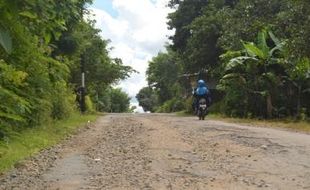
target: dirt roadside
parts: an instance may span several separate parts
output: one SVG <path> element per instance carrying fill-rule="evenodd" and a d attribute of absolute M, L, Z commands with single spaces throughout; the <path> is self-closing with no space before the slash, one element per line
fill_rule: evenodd
<path fill-rule="evenodd" d="M 236 124 L 231 124 L 214 120 L 199 121 L 194 117 L 179 117 L 167 114 L 112 114 L 101 118 L 75 135 L 56 146 L 43 151 L 36 156 L 17 165 L 15 169 L 0 177 L 0 189 L 151 189 L 187 189 L 191 190 L 198 189 L 229 189 L 233 190 L 246 189 L 310 189 L 310 135 L 290 132 L 276 129 L 250 127 Z"/>

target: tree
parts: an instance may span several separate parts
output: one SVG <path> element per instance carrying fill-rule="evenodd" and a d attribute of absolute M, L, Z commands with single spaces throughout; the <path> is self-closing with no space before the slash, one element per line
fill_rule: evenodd
<path fill-rule="evenodd" d="M 284 70 L 282 65 L 283 61 L 281 54 L 283 51 L 284 41 L 280 41 L 274 36 L 272 32 L 263 29 L 258 35 L 257 44 L 246 42 L 248 43 L 243 43 L 244 47 L 244 50 L 237 52 L 229 52 L 222 56 L 232 56 L 229 60 L 226 66 L 226 75 L 223 76 L 220 88 L 224 87 L 227 91 L 234 90 L 229 84 L 238 84 L 239 89 L 235 89 L 235 93 L 242 93 L 244 104 L 249 104 L 254 101 L 254 108 L 250 110 L 255 114 L 255 110 L 259 110 L 259 107 L 255 106 L 260 104 L 259 101 L 255 100 L 257 95 L 262 96 L 265 100 L 267 117 L 271 118 L 274 107 L 273 104 L 273 99 L 276 99 L 276 96 L 279 91 L 278 89 L 281 84 L 281 78 L 287 73 L 280 73 Z M 274 47 L 269 47 L 267 43 L 268 39 L 272 40 Z M 248 111 L 244 110 L 244 114 Z M 236 99 L 235 101 L 240 101 Z"/>
<path fill-rule="evenodd" d="M 112 87 L 108 93 L 111 98 L 111 109 L 110 111 L 114 113 L 128 112 L 129 110 L 130 103 L 130 99 L 128 95 L 120 89 L 118 88 L 114 89 Z"/>
<path fill-rule="evenodd" d="M 116 113 L 129 112 L 131 111 L 130 106 L 130 98 L 127 93 L 123 92 L 120 88 L 116 88 L 108 87 L 101 92 L 101 96 L 98 96 L 96 101 L 97 103 L 97 110 L 103 112 L 109 112 Z"/>
<path fill-rule="evenodd" d="M 219 87 L 223 87 L 226 94 L 224 98 L 224 110 L 230 115 L 238 116 L 269 117 L 280 117 L 298 115 L 301 111 L 309 116 L 310 112 L 309 89 L 308 67 L 309 51 L 310 17 L 308 17 L 310 8 L 309 2 L 305 0 L 285 0 L 281 1 L 271 0 L 212 0 L 206 1 L 170 0 L 168 5 L 176 10 L 168 16 L 170 29 L 175 29 L 175 34 L 169 38 L 173 41 L 166 55 L 172 57 L 180 74 L 189 75 L 204 70 L 208 70 L 208 77 L 215 79 L 221 79 Z M 153 83 L 155 91 L 159 94 L 159 108 L 171 102 L 173 97 L 168 93 L 176 95 L 176 90 L 169 91 L 158 85 L 161 77 L 164 78 L 162 73 L 155 74 L 154 64 L 150 64 L 150 73 L 157 77 L 150 78 Z M 168 85 L 174 88 L 180 87 L 185 88 L 189 82 L 177 80 Z M 253 41 L 260 30 L 258 40 L 254 43 L 247 43 Z M 285 44 L 279 42 L 274 33 L 280 39 L 284 39 Z M 225 52 L 224 61 L 219 56 Z M 159 89 L 163 89 L 164 95 L 158 93 Z M 275 33 L 264 32 L 265 28 Z"/>
<path fill-rule="evenodd" d="M 197 17 L 202 14 L 202 8 L 208 4 L 208 1 L 204 0 L 197 0 L 193 1 L 189 0 L 179 1 L 171 0 L 169 4 L 170 8 L 171 7 L 177 8 L 175 12 L 169 14 L 168 17 L 169 21 L 168 24 L 170 28 L 171 29 L 175 29 L 175 35 L 169 38 L 174 42 L 172 46 L 174 50 L 182 51 L 185 50 L 187 44 L 187 40 L 191 35 L 190 29 L 189 27 L 192 21 Z"/>
<path fill-rule="evenodd" d="M 309 1 L 303 0 L 284 0 L 286 1 L 281 1 L 282 7 L 280 12 L 276 16 L 275 30 L 280 37 L 288 39 L 289 55 L 291 57 L 298 57 L 298 59 L 303 59 L 304 56 L 309 58 L 310 48 L 310 19 L 308 15 L 310 14 L 310 6 Z"/>
<path fill-rule="evenodd" d="M 108 41 L 102 39 L 99 34 L 100 30 L 94 28 L 94 22 L 89 20 L 84 19 L 88 12 L 86 8 L 88 3 L 93 2 L 89 0 L 61 1 L 52 0 L 47 2 L 42 0 L 18 0 L 14 1 L 1 1 L 0 7 L 0 98 L 4 100 L 0 107 L 0 131 L 5 130 L 9 127 L 13 128 L 39 125 L 52 119 L 62 119 L 68 117 L 75 109 L 74 94 L 74 90 L 72 86 L 77 87 L 80 85 L 80 73 L 81 57 L 84 56 L 86 60 L 86 75 L 89 95 L 92 100 L 102 99 L 105 90 L 120 80 L 126 78 L 133 70 L 129 67 L 123 65 L 120 59 L 110 57 L 107 48 Z M 99 101 L 95 102 L 97 108 Z M 126 108 L 127 103 L 124 102 Z"/>
<path fill-rule="evenodd" d="M 75 39 L 79 42 L 76 48 L 76 52 L 70 55 L 74 61 L 70 68 L 71 72 L 71 77 L 70 81 L 75 87 L 79 87 L 81 79 L 80 69 L 81 54 L 83 57 L 87 91 L 95 105 L 99 109 L 103 104 L 97 100 L 102 100 L 106 90 L 110 85 L 115 84 L 120 80 L 124 79 L 128 77 L 130 73 L 135 72 L 131 67 L 123 65 L 122 60 L 118 58 L 110 58 L 109 52 L 107 48 L 109 41 L 107 40 L 103 40 L 100 35 L 100 30 L 95 29 L 92 22 L 80 22 L 76 27 L 76 28 L 70 36 L 71 39 Z"/>
<path fill-rule="evenodd" d="M 154 112 L 155 111 L 158 104 L 158 98 L 156 92 L 150 87 L 143 87 L 136 96 L 137 99 L 139 103 L 139 106 L 141 106 L 145 112 L 150 111 L 150 112 Z"/>
<path fill-rule="evenodd" d="M 173 40 L 172 48 L 180 59 L 178 64 L 182 66 L 183 73 L 194 73 L 199 72 L 202 70 L 207 70 L 212 71 L 208 74 L 214 75 L 216 69 L 219 65 L 219 61 L 218 57 L 223 53 L 222 48 L 219 46 L 218 41 L 221 36 L 223 23 L 228 16 L 227 13 L 227 9 L 233 8 L 238 1 L 239 0 L 212 0 L 208 1 L 204 0 L 198 1 L 192 1 L 187 0 L 183 1 L 170 1 L 170 6 L 176 8 L 176 11 L 168 15 L 169 21 L 168 23 L 171 29 L 175 29 L 175 35 L 170 38 Z"/>
<path fill-rule="evenodd" d="M 243 45 L 240 41 L 241 39 L 245 41 L 252 41 L 256 36 L 257 32 L 261 30 L 267 26 L 277 26 L 277 15 L 281 14 L 283 8 L 286 4 L 286 0 L 281 1 L 271 0 L 244 0 L 242 1 L 238 1 L 233 8 L 226 8 L 222 20 L 222 31 L 221 36 L 219 40 L 219 45 L 225 50 L 237 50 L 243 47 Z M 271 29 L 278 34 L 276 27 Z M 285 39 L 284 35 L 280 37 Z"/>
<path fill-rule="evenodd" d="M 300 117 L 301 111 L 303 105 L 308 108 L 309 110 L 309 105 L 310 104 L 306 105 L 306 100 L 305 103 L 303 104 L 302 105 L 302 100 L 305 99 L 305 101 L 309 95 L 310 93 L 310 59 L 308 58 L 302 58 L 285 67 L 288 74 L 287 80 L 295 87 L 296 94 L 294 100 L 295 98 L 296 104 L 296 117 Z"/>
<path fill-rule="evenodd" d="M 214 5 L 211 0 L 208 5 L 204 8 L 201 16 L 196 17 L 188 27 L 191 32 L 191 36 L 188 38 L 187 43 L 186 50 L 184 50 L 184 57 L 186 57 L 186 61 L 182 62 L 183 66 L 182 68 L 188 72 L 186 73 L 194 73 L 199 72 L 202 70 L 208 70 L 210 71 L 218 66 L 218 58 L 222 51 L 218 44 L 218 40 L 220 36 L 221 30 L 221 18 L 220 14 L 223 14 L 223 11 L 219 11 L 219 8 Z"/>
<path fill-rule="evenodd" d="M 155 57 L 153 57 L 152 61 L 149 62 L 149 66 L 146 72 L 148 82 L 150 87 L 154 88 L 158 96 L 158 100 L 160 104 L 170 99 L 175 96 L 174 90 L 176 89 L 172 88 L 178 79 L 178 66 L 177 66 L 172 53 L 160 53 Z"/>

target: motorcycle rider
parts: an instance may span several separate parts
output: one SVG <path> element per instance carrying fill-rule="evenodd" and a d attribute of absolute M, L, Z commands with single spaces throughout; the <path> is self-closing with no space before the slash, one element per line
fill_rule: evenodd
<path fill-rule="evenodd" d="M 193 108 L 195 112 L 196 115 L 197 113 L 198 108 L 199 104 L 199 100 L 202 98 L 205 98 L 207 102 L 208 107 L 211 103 L 210 91 L 209 90 L 205 82 L 203 82 L 205 81 L 201 79 L 199 80 L 198 81 L 197 87 L 198 88 L 194 89 L 193 97 L 194 95 Z"/>

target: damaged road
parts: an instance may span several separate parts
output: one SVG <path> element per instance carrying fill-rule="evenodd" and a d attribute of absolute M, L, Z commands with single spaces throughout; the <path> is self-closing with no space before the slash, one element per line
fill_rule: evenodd
<path fill-rule="evenodd" d="M 269 128 L 252 127 L 212 120 L 198 121 L 197 117 L 178 117 L 172 114 L 111 114 L 100 118 L 95 122 L 81 130 L 76 134 L 65 140 L 60 144 L 41 152 L 36 156 L 17 164 L 15 169 L 0 177 L 0 189 L 151 189 L 186 189 L 193 190 L 198 189 L 277 189 L 286 190 L 297 189 L 310 189 L 310 135 Z"/>

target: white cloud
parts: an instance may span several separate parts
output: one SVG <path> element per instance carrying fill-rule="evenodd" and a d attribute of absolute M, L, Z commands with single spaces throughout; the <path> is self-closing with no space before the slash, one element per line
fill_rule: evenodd
<path fill-rule="evenodd" d="M 142 74 L 133 74 L 130 78 L 126 80 L 121 82 L 118 86 L 125 90 L 129 95 L 131 97 L 135 97 L 136 95 L 143 86 L 147 86 L 147 82 L 146 82 L 144 73 Z"/>
<path fill-rule="evenodd" d="M 111 45 L 113 48 L 111 52 L 111 57 L 118 57 L 122 59 L 124 64 L 132 67 L 140 73 L 138 74 L 134 74 L 128 79 L 118 85 L 132 97 L 133 97 L 138 93 L 141 88 L 147 85 L 145 77 L 145 72 L 148 65 L 148 61 L 160 51 L 164 51 L 164 44 L 168 41 L 167 36 L 172 35 L 173 31 L 168 30 L 166 25 L 167 21 L 166 17 L 171 10 L 165 6 L 169 0 L 112 0 L 113 7 L 118 14 L 116 17 L 113 17 L 103 10 L 92 8 L 91 9 L 94 15 L 93 19 L 97 20 L 96 27 L 102 30 L 102 38 L 111 40 Z"/>
<path fill-rule="evenodd" d="M 119 20 L 115 19 L 110 15 L 104 11 L 99 9 L 91 8 L 92 12 L 94 15 L 93 19 L 97 20 L 96 21 L 96 27 L 102 30 L 102 34 L 104 38 L 107 38 L 112 37 L 116 40 L 121 40 L 121 39 L 125 34 L 128 29 L 128 22 L 125 20 Z"/>

